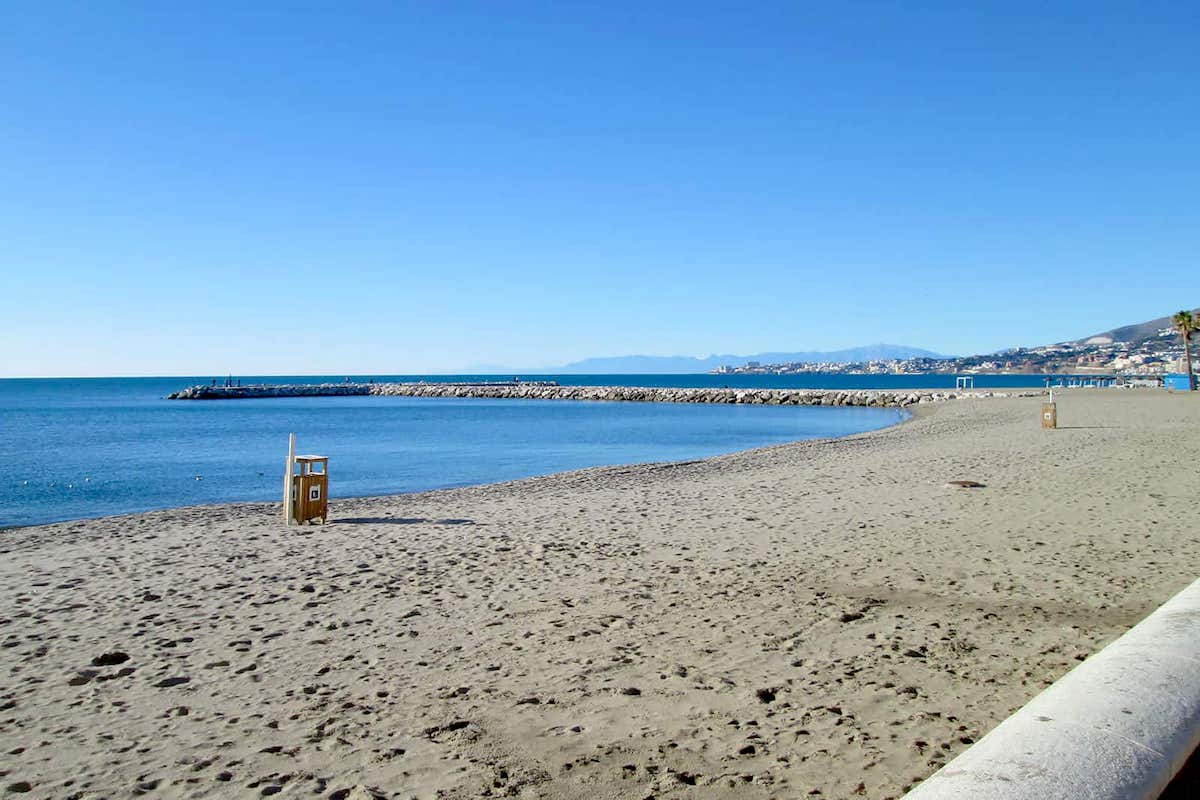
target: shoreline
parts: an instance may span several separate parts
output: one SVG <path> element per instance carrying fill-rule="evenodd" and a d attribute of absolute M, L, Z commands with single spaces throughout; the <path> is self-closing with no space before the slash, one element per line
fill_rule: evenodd
<path fill-rule="evenodd" d="M 769 450 L 773 448 L 790 446 L 805 442 L 830 442 L 852 437 L 866 435 L 889 429 L 910 422 L 920 412 L 917 406 L 895 408 L 902 416 L 896 421 L 880 427 L 834 437 L 804 438 L 727 452 L 701 458 L 676 461 L 631 462 L 624 464 L 601 464 L 588 467 L 544 473 L 506 480 L 445 486 L 410 492 L 395 492 L 388 494 L 342 495 L 330 494 L 330 504 L 353 500 L 382 499 L 423 495 L 455 490 L 512 484 L 576 472 L 610 469 L 622 470 L 645 466 L 665 466 L 721 458 L 725 456 Z M 13 525 L 0 525 L 0 535 L 17 530 L 90 521 L 98 521 L 163 512 L 198 512 L 224 507 L 273 505 L 278 507 L 281 502 L 269 500 L 236 500 L 218 503 L 204 503 L 150 508 L 122 513 L 88 517 L 76 517 L 60 520 Z"/>
<path fill-rule="evenodd" d="M 585 469 L 509 482 L 333 502 L 330 525 L 282 530 L 274 503 L 219 505 L 17 529 L 1 539 L 0 629 L 5 733 L 21 753 L 4 756 L 5 782 L 29 780 L 34 796 L 110 795 L 153 781 L 155 796 L 240 797 L 275 787 L 293 793 L 381 790 L 386 797 L 629 797 L 897 797 L 1200 573 L 1200 534 L 1185 526 L 1195 498 L 1186 464 L 1200 456 L 1200 415 L 1191 397 L 1136 391 L 1076 393 L 1060 401 L 1060 430 L 1040 431 L 1036 397 L 921 406 L 909 420 L 876 431 L 746 450 L 696 461 Z M 91 666 L 91 660 L 116 650 L 130 656 L 121 666 Z M 982 481 L 981 490 L 947 487 L 959 478 Z"/>

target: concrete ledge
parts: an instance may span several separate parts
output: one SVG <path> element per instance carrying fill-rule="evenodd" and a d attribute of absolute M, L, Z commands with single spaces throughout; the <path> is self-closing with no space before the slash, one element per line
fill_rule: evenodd
<path fill-rule="evenodd" d="M 1081 664 L 904 797 L 910 800 L 1150 800 L 1160 795 L 1200 743 L 1200 583 L 1198 579 L 1113 643 Z"/>

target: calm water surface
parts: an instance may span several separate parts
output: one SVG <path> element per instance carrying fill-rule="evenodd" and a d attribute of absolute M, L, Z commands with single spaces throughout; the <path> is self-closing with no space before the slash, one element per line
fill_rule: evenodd
<path fill-rule="evenodd" d="M 0 380 L 0 528 L 193 504 L 279 499 L 288 432 L 297 433 L 299 452 L 330 456 L 331 495 L 341 497 L 417 491 L 506 480 L 590 466 L 690 459 L 801 439 L 837 436 L 883 427 L 903 418 L 897 410 L 796 407 L 373 397 L 286 398 L 216 402 L 163 401 L 164 394 L 209 379 L 135 378 L 109 379 Z M 561 383 L 688 386 L 741 385 L 722 376 L 609 376 L 555 376 Z"/>

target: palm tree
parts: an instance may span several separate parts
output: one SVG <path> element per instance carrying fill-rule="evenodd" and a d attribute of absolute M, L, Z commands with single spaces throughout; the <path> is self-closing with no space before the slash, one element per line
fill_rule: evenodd
<path fill-rule="evenodd" d="M 1175 314 L 1172 318 L 1173 327 L 1179 332 L 1183 340 L 1184 350 L 1184 368 L 1187 378 L 1189 391 L 1195 390 L 1195 378 L 1192 371 L 1190 351 L 1190 336 L 1199 329 L 1198 324 L 1200 320 L 1196 319 L 1190 311 L 1182 310 Z"/>

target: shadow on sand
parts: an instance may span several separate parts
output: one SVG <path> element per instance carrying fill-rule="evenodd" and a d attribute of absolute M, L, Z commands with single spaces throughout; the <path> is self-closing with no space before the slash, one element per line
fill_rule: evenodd
<path fill-rule="evenodd" d="M 472 519 L 454 518 L 440 519 L 418 518 L 384 517 L 362 517 L 360 518 L 335 518 L 330 522 L 353 524 L 381 524 L 404 525 L 426 524 L 437 525 L 477 525 Z"/>

